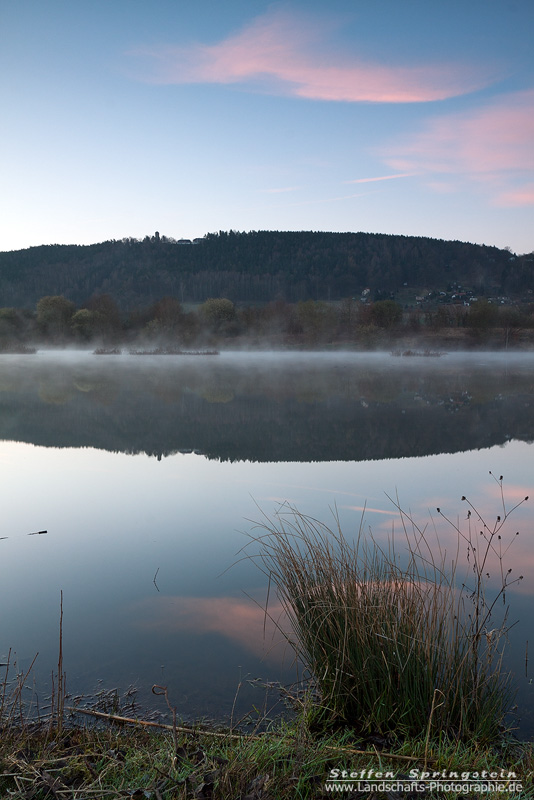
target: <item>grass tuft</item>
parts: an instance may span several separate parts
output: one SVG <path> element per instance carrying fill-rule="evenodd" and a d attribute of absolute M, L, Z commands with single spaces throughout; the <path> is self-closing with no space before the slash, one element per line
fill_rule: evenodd
<path fill-rule="evenodd" d="M 467 532 L 449 521 L 457 535 L 456 552 L 452 559 L 397 504 L 403 529 L 400 542 L 393 536 L 384 545 L 361 529 L 351 541 L 342 533 L 336 513 L 333 527 L 301 513 L 291 505 L 283 505 L 273 519 L 265 517 L 258 527 L 262 531 L 252 537 L 259 551 L 252 557 L 275 584 L 293 632 L 287 636 L 314 679 L 321 699 L 311 712 L 321 724 L 343 723 L 364 734 L 432 737 L 438 734 L 486 742 L 494 740 L 502 733 L 503 720 L 513 701 L 514 691 L 510 675 L 501 668 L 507 629 L 507 608 L 497 628 L 494 621 L 497 600 L 504 600 L 511 581 L 503 566 L 502 527 L 508 516 L 503 498 L 503 512 L 492 527 L 485 524 L 473 505 L 469 508 Z M 490 557 L 497 558 L 502 578 L 501 588 L 490 596 L 485 583 Z M 467 551 L 470 582 L 459 577 L 462 545 Z M 477 541 L 478 524 L 482 529 Z"/>

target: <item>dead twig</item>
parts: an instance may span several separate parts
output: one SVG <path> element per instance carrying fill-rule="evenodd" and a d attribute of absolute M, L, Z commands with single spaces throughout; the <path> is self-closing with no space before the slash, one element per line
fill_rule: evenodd
<path fill-rule="evenodd" d="M 173 725 L 171 725 L 121 716 L 92 710 L 68 706 L 66 710 L 76 713 L 81 713 L 121 724 L 131 724 L 149 727 L 153 727 L 173 731 Z M 224 738 L 243 739 L 242 735 L 196 728 L 192 727 L 176 726 L 176 731 L 188 734 L 196 734 L 200 733 L 216 737 Z"/>

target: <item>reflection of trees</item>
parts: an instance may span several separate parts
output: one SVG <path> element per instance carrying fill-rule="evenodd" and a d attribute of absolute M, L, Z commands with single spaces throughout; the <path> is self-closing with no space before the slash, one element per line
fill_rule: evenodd
<path fill-rule="evenodd" d="M 222 385 L 220 386 L 215 385 L 202 390 L 201 397 L 209 403 L 230 403 L 234 398 L 234 394 L 231 388 Z"/>
<path fill-rule="evenodd" d="M 24 360 L 3 361 L 0 401 L 0 437 L 53 446 L 92 446 L 109 450 L 166 455 L 179 450 L 197 450 L 213 458 L 237 460 L 365 460 L 468 450 L 505 442 L 509 438 L 526 439 L 534 429 L 533 369 L 459 367 L 455 364 L 414 368 L 396 359 L 386 362 L 387 369 L 379 369 L 370 362 L 313 362 L 256 364 L 250 359 L 245 363 L 196 359 L 157 360 L 145 365 L 135 359 L 107 357 L 52 366 L 50 361 Z"/>
<path fill-rule="evenodd" d="M 74 394 L 75 386 L 67 383 L 56 383 L 51 380 L 44 380 L 40 382 L 38 392 L 39 397 L 44 403 L 51 404 L 66 404 Z"/>

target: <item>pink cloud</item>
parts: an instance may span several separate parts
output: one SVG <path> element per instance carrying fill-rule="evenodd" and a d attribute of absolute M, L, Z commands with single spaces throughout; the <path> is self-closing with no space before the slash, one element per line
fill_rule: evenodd
<path fill-rule="evenodd" d="M 275 10 L 259 17 L 236 34 L 214 45 L 197 44 L 186 47 L 171 47 L 139 50 L 134 54 L 148 56 L 157 64 L 152 80 L 158 83 L 172 84 L 205 83 L 232 84 L 258 84 L 268 92 L 317 100 L 358 102 L 407 103 L 434 101 L 464 94 L 487 85 L 491 78 L 489 74 L 464 64 L 428 64 L 417 66 L 386 66 L 336 52 L 325 53 L 324 22 L 314 22 L 310 18 Z"/>
<path fill-rule="evenodd" d="M 530 184 L 520 188 L 501 193 L 496 199 L 497 204 L 503 207 L 514 207 L 534 205 L 534 183 L 530 183 Z"/>
<path fill-rule="evenodd" d="M 491 104 L 473 111 L 434 118 L 428 122 L 422 131 L 402 143 L 396 143 L 383 152 L 389 166 L 397 170 L 418 172 L 427 176 L 445 175 L 459 177 L 482 186 L 490 201 L 496 205 L 520 206 L 532 204 L 534 191 L 534 89 L 499 97 Z"/>

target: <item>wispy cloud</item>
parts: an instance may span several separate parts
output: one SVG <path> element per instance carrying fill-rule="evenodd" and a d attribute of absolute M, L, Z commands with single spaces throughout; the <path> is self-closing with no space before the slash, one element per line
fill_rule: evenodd
<path fill-rule="evenodd" d="M 470 112 L 437 117 L 429 121 L 422 130 L 410 139 L 393 144 L 381 153 L 392 169 L 416 172 L 429 178 L 429 185 L 439 176 L 447 176 L 451 184 L 456 182 L 458 189 L 464 189 L 467 181 L 482 188 L 492 204 L 503 206 L 531 205 L 534 198 L 534 89 L 500 97 L 486 106 Z"/>
<path fill-rule="evenodd" d="M 364 178 L 357 179 L 344 181 L 344 183 L 349 184 L 357 184 L 373 182 L 385 181 L 397 179 L 402 178 L 412 177 L 418 174 L 415 172 L 410 172 L 406 173 L 400 173 L 384 176 Z"/>
<path fill-rule="evenodd" d="M 353 54 L 344 54 L 326 42 L 324 22 L 278 9 L 260 16 L 237 33 L 216 44 L 200 44 L 137 49 L 132 55 L 149 57 L 152 61 L 151 80 L 157 83 L 172 84 L 210 83 L 252 85 L 274 94 L 288 95 L 315 100 L 384 103 L 414 103 L 440 100 L 468 93 L 487 85 L 493 77 L 487 70 L 463 63 L 421 64 L 416 66 L 388 65 L 368 61 Z"/>

